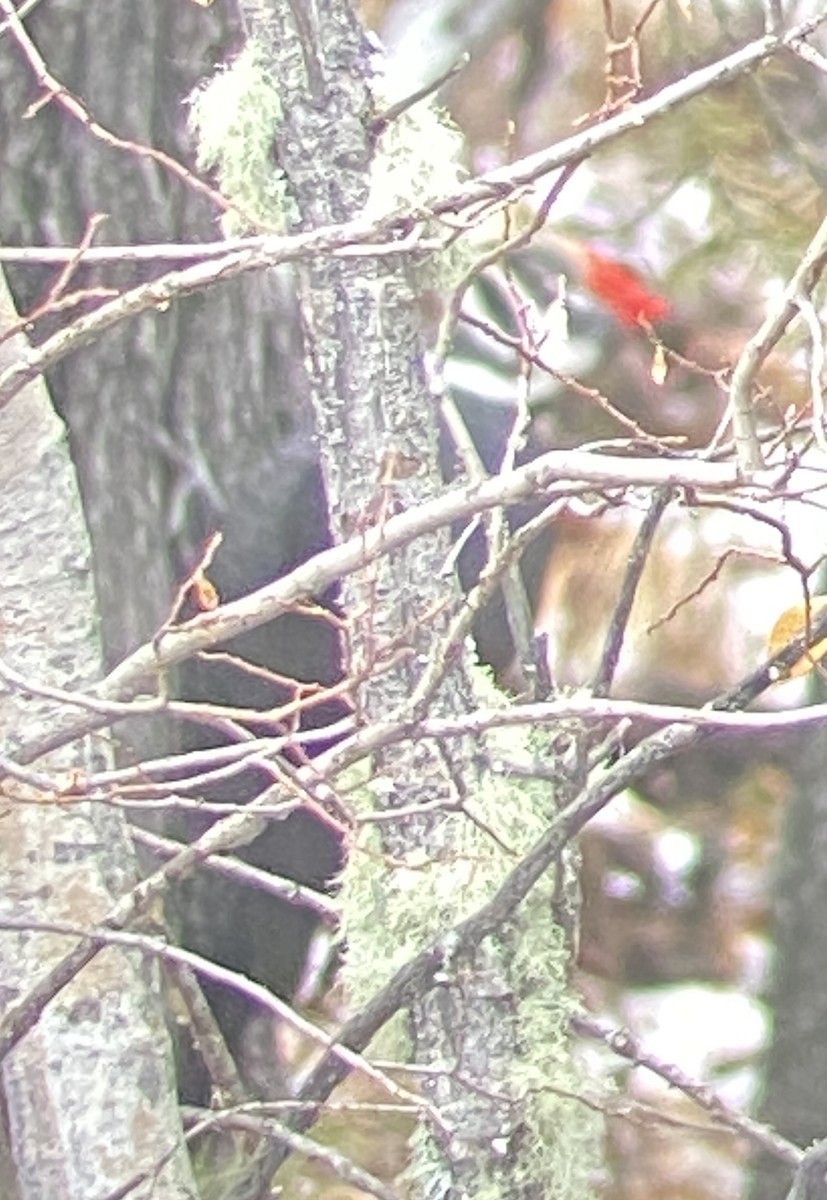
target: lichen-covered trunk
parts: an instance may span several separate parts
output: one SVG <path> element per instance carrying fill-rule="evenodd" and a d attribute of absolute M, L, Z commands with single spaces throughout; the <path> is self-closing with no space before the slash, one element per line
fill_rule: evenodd
<path fill-rule="evenodd" d="M 440 488 L 436 404 L 426 382 L 417 319 L 417 279 L 422 257 L 317 260 L 303 270 L 300 281 L 307 364 L 332 526 L 338 539 L 378 526 L 392 513 L 432 497 Z M 424 1093 L 449 1115 L 445 1126 L 419 1139 L 412 1175 L 422 1197 L 525 1196 L 554 1181 L 547 1156 L 527 1144 L 526 1111 L 516 1073 L 530 1034 L 520 1020 L 520 1000 L 535 989 L 531 969 L 550 986 L 543 1002 L 557 1009 L 555 1042 L 565 1039 L 565 978 L 548 965 L 560 957 L 547 945 L 548 960 L 529 969 L 518 945 L 524 931 L 518 919 L 506 933 L 447 957 L 443 981 L 413 1004 L 409 1025 L 414 1060 L 435 1072 L 424 1076 Z M 421 130 L 415 123 L 391 134 L 399 158 L 378 165 L 377 90 L 372 50 L 348 0 L 306 6 L 299 0 L 240 0 L 255 54 L 268 76 L 279 81 L 283 118 L 273 129 L 273 158 L 284 174 L 286 209 L 294 227 L 308 228 L 347 220 L 380 203 L 380 179 L 393 175 L 398 189 L 410 155 L 406 198 L 415 201 L 415 187 L 433 178 L 420 164 L 445 148 L 445 129 L 429 107 Z M 471 748 L 461 742 L 438 746 L 416 736 L 373 758 L 366 794 L 385 813 L 380 844 L 370 856 L 354 852 L 342 899 L 354 1003 L 379 982 L 375 967 L 443 929 L 482 896 L 477 883 L 493 887 L 497 869 L 483 862 L 491 847 L 461 810 L 464 800 L 476 802 L 482 789 Z M 443 529 L 377 561 L 343 586 L 345 660 L 357 685 L 353 699 L 365 723 L 394 714 L 410 717 L 468 712 L 474 700 L 469 658 L 461 644 L 443 660 L 440 655 L 462 598 L 448 562 L 449 534 Z M 402 883 L 408 863 L 420 888 Z M 387 820 L 390 809 L 419 812 Z M 373 874 L 370 859 L 385 863 Z"/>
<path fill-rule="evenodd" d="M 9 1200 L 82 1200 L 110 1194 L 137 1179 L 155 1177 L 153 1195 L 166 1200 L 183 1200 L 194 1195 L 178 1110 L 171 1050 L 160 1006 L 157 966 L 113 948 L 102 951 L 46 1009 L 39 1022 L 2 1062 L 3 1127 L 0 1131 L 0 1191 Z M 2 582 L 2 664 L 30 684 L 75 689 L 93 681 L 100 669 L 88 541 L 63 427 L 41 385 L 31 385 L 0 413 L 0 578 Z M 94 926 L 138 877 L 122 810 L 86 803 L 55 803 L 21 779 L 6 782 L 0 813 L 0 919 L 22 927 L 0 931 L 0 989 L 4 1009 L 22 998 L 72 944 L 63 935 L 24 928 L 28 922 L 70 921 L 85 929 Z M 0 697 L 0 733 L 5 746 L 53 732 L 59 710 L 54 702 L 22 687 L 6 687 Z M 62 773 L 66 781 L 89 766 L 88 747 L 75 745 L 37 760 L 36 771 Z M 4 282 L 0 278 L 0 329 L 8 329 L 14 317 Z M 0 347 L 0 366 L 20 350 L 18 338 Z"/>

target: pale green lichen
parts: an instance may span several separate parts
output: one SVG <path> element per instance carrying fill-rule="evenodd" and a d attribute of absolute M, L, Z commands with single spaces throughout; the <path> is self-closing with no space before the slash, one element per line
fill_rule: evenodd
<path fill-rule="evenodd" d="M 372 168 L 370 192 L 364 215 L 370 219 L 378 219 L 397 209 L 413 206 L 437 195 L 448 194 L 457 189 L 467 174 L 462 162 L 465 145 L 463 136 L 446 112 L 432 100 L 424 100 L 404 111 L 385 126 L 377 140 Z M 383 97 L 377 97 L 377 107 L 381 110 Z"/>
<path fill-rule="evenodd" d="M 214 170 L 222 193 L 234 207 L 225 214 L 222 224 L 226 235 L 242 235 L 261 229 L 281 233 L 287 226 L 286 206 L 289 202 L 283 174 L 274 160 L 274 141 L 283 115 L 278 89 L 263 65 L 255 41 L 250 39 L 238 56 L 194 92 L 190 99 L 189 125 L 196 139 L 198 167 L 203 170 Z"/>
<path fill-rule="evenodd" d="M 377 141 L 371 168 L 371 188 L 363 216 L 375 221 L 393 212 L 425 206 L 435 196 L 450 194 L 458 189 L 467 174 L 463 163 L 465 144 L 463 136 L 448 114 L 432 97 L 404 111 L 384 128 Z M 449 231 L 443 223 L 427 220 L 422 229 L 423 238 L 440 240 L 449 243 L 441 251 L 413 251 L 406 259 L 405 268 L 418 288 L 445 291 L 452 289 L 469 269 L 477 256 L 466 238 L 449 239 Z M 380 85 L 376 106 L 381 111 L 384 99 Z"/>
<path fill-rule="evenodd" d="M 189 124 L 196 143 L 198 168 L 214 172 L 221 192 L 232 205 L 221 222 L 227 236 L 260 231 L 284 232 L 295 216 L 285 178 L 274 157 L 274 146 L 283 115 L 278 86 L 266 68 L 253 38 L 232 62 L 222 67 L 191 95 Z M 455 190 L 466 174 L 462 164 L 464 141 L 459 129 L 431 98 L 418 103 L 387 123 L 378 135 L 372 159 L 369 198 L 363 211 L 352 215 L 376 221 L 396 211 L 423 205 L 430 197 Z M 405 259 L 405 269 L 420 288 L 451 288 L 473 262 L 473 254 L 462 239 L 439 253 L 414 250 Z M 447 240 L 445 227 L 430 221 L 422 232 Z M 384 100 L 381 81 L 376 82 L 375 109 L 381 113 Z"/>
<path fill-rule="evenodd" d="M 518 860 L 540 839 L 555 811 L 547 784 L 484 774 L 467 807 L 480 819 L 478 824 L 460 813 L 445 816 L 452 826 L 451 837 L 440 831 L 440 844 L 452 846 L 450 861 L 436 861 L 426 845 L 412 847 L 403 864 L 386 860 L 372 826 L 363 826 L 344 876 L 340 902 L 348 950 L 344 974 L 346 989 L 355 1010 L 404 962 L 490 898 Z M 518 1047 L 511 1067 L 508 1088 L 521 1102 L 526 1134 L 508 1171 L 513 1183 L 542 1183 L 557 1200 L 581 1200 L 592 1195 L 601 1158 L 603 1133 L 600 1117 L 575 1097 L 587 1087 L 569 1042 L 568 1021 L 577 1001 L 572 991 L 570 951 L 564 931 L 554 922 L 555 879 L 551 870 L 527 896 L 514 923 L 503 934 L 502 960 L 509 965 L 510 984 L 519 1000 L 514 1018 L 514 1044 Z M 410 1175 L 427 1193 L 439 1194 L 438 1176 L 446 1170 L 437 1150 L 422 1133 L 417 1138 Z M 531 753 L 534 735 L 511 730 L 489 735 L 489 750 L 510 758 Z M 475 1189 L 475 1200 L 500 1200 L 502 1193 L 501 1163 L 492 1151 L 491 1170 Z M 365 812 L 374 806 L 371 784 L 363 781 L 349 797 Z M 484 702 L 489 701 L 490 683 L 478 678 Z M 495 829 L 502 846 L 485 831 Z"/>
<path fill-rule="evenodd" d="M 348 948 L 346 982 L 354 1009 L 424 946 L 488 900 L 517 861 L 540 837 L 553 813 L 547 786 L 490 775 L 483 776 L 468 806 L 479 817 L 479 825 L 460 812 L 443 817 L 452 828 L 440 832 L 440 843 L 451 846 L 451 858 L 436 859 L 427 845 L 411 846 L 403 863 L 387 861 L 374 828 L 363 825 L 344 875 L 340 901 Z M 554 877 L 551 871 L 521 906 L 514 944 L 504 949 L 511 960 L 511 983 L 520 1000 L 514 1042 L 523 1049 L 515 1058 L 509 1083 L 513 1094 L 522 1098 L 528 1133 L 514 1169 L 519 1179 L 548 1182 L 557 1200 L 580 1200 L 589 1194 L 601 1138 L 599 1123 L 589 1109 L 559 1092 L 578 1092 L 581 1083 L 568 1041 L 567 1020 L 571 1007 L 568 948 L 552 917 Z M 282 111 L 276 84 L 263 68 L 253 42 L 192 97 L 190 123 L 197 137 L 199 166 L 216 172 L 223 194 L 236 206 L 223 222 L 227 234 L 262 229 L 283 230 L 288 224 L 288 189 L 272 154 Z M 370 195 L 362 216 L 377 220 L 401 208 L 416 208 L 437 194 L 453 191 L 462 178 L 462 137 L 430 99 L 414 106 L 388 124 L 379 136 L 373 161 Z M 437 253 L 414 252 L 404 266 L 418 287 L 450 288 L 471 264 L 474 252 L 458 244 Z M 513 731 L 490 736 L 490 747 L 508 756 L 529 752 L 526 737 Z M 378 781 L 350 779 L 352 801 L 366 811 L 373 808 Z M 436 1157 L 421 1149 L 416 1164 L 430 1192 L 441 1169 Z M 501 1185 L 492 1169 L 489 1188 L 482 1182 L 475 1200 L 499 1200 Z M 490 702 L 490 680 L 477 678 L 481 703 Z M 439 221 L 426 222 L 426 235 L 445 235 Z M 485 831 L 493 827 L 506 849 Z"/>

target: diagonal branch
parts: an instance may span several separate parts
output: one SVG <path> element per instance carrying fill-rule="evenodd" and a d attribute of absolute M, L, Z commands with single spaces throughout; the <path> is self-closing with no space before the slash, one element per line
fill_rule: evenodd
<path fill-rule="evenodd" d="M 748 479 L 766 466 L 757 433 L 755 413 L 751 393 L 759 369 L 801 309 L 801 299 L 810 297 L 827 264 L 827 218 L 825 218 L 814 235 L 797 268 L 760 327 L 745 345 L 732 375 L 728 408 L 721 426 L 712 443 L 714 449 L 727 422 L 731 419 L 739 468 L 743 478 Z"/>
<path fill-rule="evenodd" d="M 378 1030 L 401 1008 L 432 985 L 447 956 L 465 942 L 474 945 L 509 917 L 573 837 L 617 794 L 654 765 L 700 741 L 710 730 L 680 721 L 647 738 L 597 780 L 593 781 L 554 821 L 532 851 L 517 865 L 491 900 L 400 969 L 364 1010 L 347 1022 L 340 1034 L 342 1044 L 357 1052 L 365 1048 Z M 121 899 L 100 926 L 107 931 L 120 931 L 152 907 L 173 880 L 183 878 L 208 857 L 249 841 L 258 833 L 260 819 L 256 810 L 271 800 L 270 788 L 243 810 L 214 824 L 203 836 Z M 49 972 L 19 1003 L 8 1008 L 0 1024 L 0 1062 L 37 1022 L 47 1004 L 98 952 L 101 944 L 87 937 Z M 778 668 L 789 667 L 800 658 L 808 639 L 803 634 L 739 685 L 716 700 L 710 707 L 714 712 L 731 712 L 745 707 L 775 680 Z M 328 1056 L 305 1083 L 299 1099 L 324 1100 L 345 1072 Z M 814 642 L 827 635 L 827 612 L 813 623 L 809 638 Z M 313 1117 L 297 1127 L 308 1128 Z"/>
<path fill-rule="evenodd" d="M 622 649 L 626 631 L 637 591 L 661 520 L 673 496 L 671 489 L 662 488 L 653 495 L 649 508 L 641 524 L 630 552 L 619 599 L 613 611 L 600 662 L 592 687 L 592 691 L 595 697 L 607 696 L 610 691 Z"/>
<path fill-rule="evenodd" d="M 729 492 L 738 486 L 736 469 L 729 465 L 693 460 L 616 457 L 580 451 L 551 451 L 520 468 L 486 480 L 473 487 L 456 487 L 318 554 L 283 577 L 239 599 L 164 632 L 126 658 L 91 693 L 93 701 L 129 700 L 146 691 L 164 670 L 245 631 L 251 630 L 293 609 L 298 602 L 321 594 L 333 583 L 368 566 L 378 558 L 430 532 L 498 506 L 509 506 L 542 494 L 551 502 L 559 489 L 567 492 L 577 482 L 608 488 L 651 487 L 690 488 L 698 492 Z M 53 748 L 111 723 L 111 710 L 58 727 L 51 737 L 20 746 L 16 760 L 25 765 Z M 157 699 L 140 700 L 137 715 L 144 704 L 146 712 L 157 711 Z"/>

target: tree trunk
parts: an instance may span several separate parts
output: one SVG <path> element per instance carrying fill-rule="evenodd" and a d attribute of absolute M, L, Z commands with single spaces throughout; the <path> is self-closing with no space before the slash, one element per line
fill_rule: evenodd
<path fill-rule="evenodd" d="M 775 893 L 774 961 L 769 1001 L 773 1019 L 772 1039 L 764 1068 L 764 1082 L 759 1114 L 762 1120 L 804 1149 L 827 1136 L 827 992 L 827 924 L 823 918 L 827 907 L 827 788 L 824 781 L 827 764 L 827 736 L 821 727 L 809 728 L 799 754 L 793 757 L 795 791 L 788 806 L 779 855 Z M 751 1188 L 752 1200 L 782 1200 L 793 1180 L 789 1168 L 765 1155 L 756 1165 Z M 820 681 L 815 687 L 823 693 Z"/>
<path fill-rule="evenodd" d="M 151 637 L 169 614 L 177 587 L 195 564 L 207 537 L 217 529 L 225 536 L 209 576 L 226 600 L 268 581 L 327 542 L 327 522 L 300 356 L 296 356 L 297 316 L 291 283 L 273 271 L 235 281 L 123 324 L 84 352 L 65 359 L 49 376 L 50 395 L 67 422 L 91 538 L 104 653 L 108 666 Z M 220 235 L 216 205 L 150 159 L 105 145 L 53 101 L 25 120 L 25 108 L 39 97 L 34 77 L 9 34 L 0 41 L 0 118 L 4 151 L 3 187 L 0 194 L 0 236 L 8 245 L 77 244 L 92 213 L 108 213 L 95 244 L 213 241 Z M 65 0 L 59 7 L 39 5 L 25 24 L 52 73 L 82 99 L 98 122 L 117 135 L 189 160 L 186 97 L 239 37 L 230 6 L 107 0 Z M 173 917 L 184 943 L 230 966 L 251 970 L 281 994 L 291 994 L 301 969 L 309 923 L 306 915 L 257 892 L 201 873 L 174 896 Z M 337 647 L 328 623 L 290 614 L 226 647 L 240 657 L 288 676 L 331 682 L 337 670 Z M 300 815 L 267 830 L 245 854 L 258 866 L 293 871 L 307 882 L 322 883 L 337 869 L 338 849 L 326 829 Z M 200 660 L 184 665 L 172 688 L 191 698 L 235 705 L 276 706 L 288 693 L 224 664 Z M 213 729 L 144 719 L 120 725 L 120 753 L 135 760 L 220 741 Z M 134 264 L 78 271 L 69 288 L 99 285 L 126 287 L 150 276 L 158 268 Z M 52 271 L 25 267 L 10 273 L 18 306 L 26 312 L 53 281 Z M 262 786 L 251 771 L 230 790 L 209 793 L 207 799 L 245 801 Z M 243 1003 L 225 992 L 228 1022 L 236 1028 L 247 1018 Z M 170 818 L 134 818 L 169 830 Z M 173 831 L 185 837 L 200 831 L 191 821 Z M 276 947 L 269 934 L 276 920 L 283 933 Z M 190 1098 L 207 1098 L 185 1082 Z M 247 943 L 256 945 L 254 969 Z"/>
<path fill-rule="evenodd" d="M 92 538 L 106 658 L 111 664 L 152 635 L 168 613 L 175 586 L 192 566 L 205 537 L 218 527 L 226 533 L 215 572 L 228 597 L 257 584 L 327 539 L 318 487 L 313 490 L 314 456 L 309 440 L 309 410 L 302 406 L 301 364 L 295 359 L 295 312 L 288 287 L 273 272 L 228 284 L 120 326 L 92 348 L 63 361 L 49 377 L 50 391 L 69 425 Z M 95 244 L 214 240 L 218 234 L 217 211 L 210 202 L 154 162 L 101 143 L 54 102 L 24 121 L 25 107 L 39 97 L 34 77 L 7 35 L 0 58 L 5 169 L 0 208 L 0 231 L 7 244 L 76 244 L 92 212 L 108 214 Z M 58 18 L 45 6 L 35 11 L 27 25 L 51 71 L 83 100 L 97 121 L 119 135 L 186 160 L 185 100 L 235 34 L 221 25 L 220 6 L 210 11 L 188 4 L 136 4 L 126 0 L 67 0 Z M 149 277 L 156 268 L 134 265 L 81 272 L 71 284 L 122 286 Z M 25 267 L 9 272 L 19 308 L 25 312 L 51 279 L 51 271 Z M 263 336 L 261 312 L 280 312 Z M 288 503 L 301 487 L 303 506 Z"/>
<path fill-rule="evenodd" d="M 106 1195 L 130 1181 L 152 1179 L 154 1196 L 177 1200 L 194 1195 L 177 1107 L 171 1049 L 161 1013 L 157 967 L 111 948 L 102 952 L 48 1007 L 37 1025 L 4 1061 L 2 1071 L 5 1126 L 0 1132 L 0 1181 L 7 1200 L 83 1200 Z M 0 413 L 0 577 L 3 581 L 3 667 L 13 669 L 29 683 L 81 689 L 100 673 L 87 536 L 62 424 L 55 415 L 42 384 L 30 385 Z M 15 922 L 69 921 L 92 927 L 137 879 L 135 860 L 121 810 L 88 803 L 53 804 L 22 780 L 6 787 L 0 820 L 0 919 Z M 4 1007 L 14 1004 L 71 947 L 63 935 L 24 930 L 0 932 L 0 970 Z M 13 686 L 0 697 L 0 724 L 4 743 L 55 731 L 55 702 Z M 72 774 L 106 758 L 103 750 L 75 745 L 38 761 L 37 770 Z M 16 317 L 4 286 L 0 295 L 0 328 L 8 329 Z M 22 350 L 19 337 L 0 346 L 0 367 Z"/>
<path fill-rule="evenodd" d="M 409 1027 L 414 1061 L 434 1069 L 422 1085 L 427 1097 L 450 1116 L 448 1126 L 419 1139 L 413 1172 L 421 1196 L 456 1198 L 490 1188 L 499 1196 L 528 1197 L 547 1187 L 570 1197 L 588 1191 L 596 1138 L 594 1122 L 557 1111 L 556 1120 L 528 1111 L 525 1054 L 548 1034 L 545 1083 L 567 1055 L 564 1012 L 570 999 L 559 936 L 550 919 L 549 894 L 507 930 L 446 962 L 444 981 L 413 1005 Z M 426 383 L 417 320 L 417 279 L 422 290 L 421 255 L 400 264 L 396 258 L 315 260 L 301 275 L 306 354 L 333 530 L 340 539 L 380 525 L 390 514 L 431 497 L 441 488 L 435 403 Z M 381 106 L 370 46 L 347 0 L 306 8 L 297 0 L 241 0 L 250 36 L 248 66 L 278 83 L 284 118 L 274 131 L 274 158 L 285 178 L 285 209 L 298 229 L 345 221 L 380 202 L 376 189 L 385 169 L 399 172 L 395 185 L 413 203 L 419 178 L 434 179 L 424 166 L 447 148 L 448 132 L 428 106 L 421 127 L 406 117 L 389 133 L 399 157 L 386 163 L 372 123 Z M 474 704 L 469 662 L 460 644 L 445 663 L 439 658 L 461 600 L 458 584 L 443 570 L 450 544 L 444 529 L 378 562 L 343 586 L 348 666 L 357 680 L 356 712 L 368 722 L 389 714 L 466 713 Z M 368 857 L 356 853 L 342 901 L 351 967 L 355 1003 L 377 985 L 376 964 L 413 949 L 497 883 L 497 854 L 461 812 L 454 816 L 402 816 L 383 825 L 380 859 L 392 859 L 392 868 L 371 872 Z M 482 801 L 483 788 L 469 745 L 435 746 L 413 736 L 405 743 L 373 757 L 368 793 L 382 810 L 449 807 L 456 793 Z M 398 878 L 407 864 L 423 873 L 416 915 Z M 545 939 L 542 956 L 529 962 L 525 946 Z"/>

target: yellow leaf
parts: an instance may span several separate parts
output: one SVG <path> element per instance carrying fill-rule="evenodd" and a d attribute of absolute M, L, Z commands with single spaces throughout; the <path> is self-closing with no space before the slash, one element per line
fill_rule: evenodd
<path fill-rule="evenodd" d="M 789 641 L 805 633 L 807 626 L 807 607 L 803 603 L 788 608 L 779 616 L 774 625 L 767 644 L 767 653 L 771 657 L 779 653 Z M 827 638 L 814 646 L 786 672 L 789 679 L 806 675 L 820 661 L 827 655 Z M 809 607 L 809 621 L 811 625 L 827 608 L 827 596 L 812 597 Z"/>

